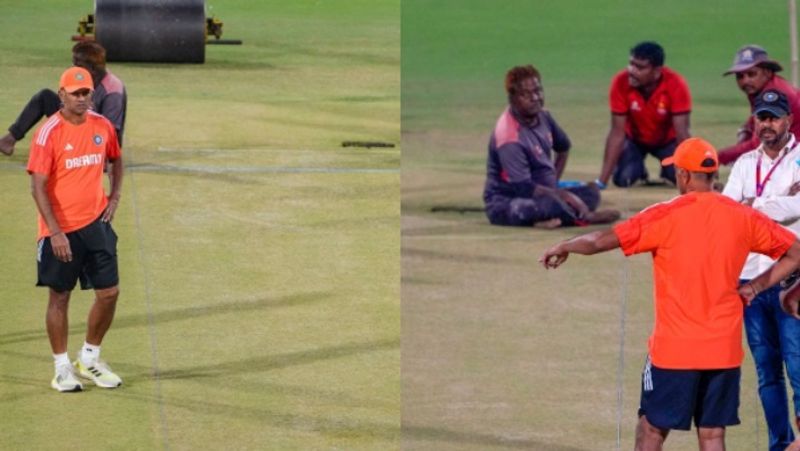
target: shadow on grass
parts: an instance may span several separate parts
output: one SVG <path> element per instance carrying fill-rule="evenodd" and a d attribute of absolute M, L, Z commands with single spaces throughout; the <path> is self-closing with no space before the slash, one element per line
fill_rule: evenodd
<path fill-rule="evenodd" d="M 258 71 L 273 70 L 279 68 L 276 65 L 268 62 L 251 60 L 242 60 L 231 58 L 221 58 L 217 55 L 206 54 L 205 66 L 210 69 L 222 69 L 228 72 L 235 70 L 247 70 Z M 263 76 L 263 74 L 259 74 L 259 76 Z"/>
<path fill-rule="evenodd" d="M 0 403 L 6 404 L 48 394 L 49 382 L 48 378 L 49 373 L 40 379 L 25 378 L 6 375 L 0 375 L 0 381 L 7 390 L 7 393 L 0 394 Z M 12 386 L 16 387 L 12 391 Z M 25 387 L 21 389 L 18 387 Z"/>
<path fill-rule="evenodd" d="M 447 281 L 443 280 L 435 280 L 431 278 L 415 277 L 405 276 L 401 276 L 401 287 L 405 287 L 413 285 L 418 285 L 441 286 L 446 286 L 450 284 Z"/>
<path fill-rule="evenodd" d="M 402 428 L 402 436 L 404 440 L 409 439 L 435 441 L 441 441 L 453 443 L 459 443 L 467 445 L 484 445 L 490 447 L 535 450 L 560 451 L 583 451 L 582 449 L 573 447 L 531 440 L 521 439 L 506 438 L 494 435 L 472 432 L 458 431 L 434 427 L 414 426 L 408 426 L 404 425 Z"/>
<path fill-rule="evenodd" d="M 139 381 L 151 379 L 170 380 L 177 380 L 204 378 L 211 378 L 233 374 L 241 374 L 274 370 L 299 365 L 316 363 L 320 361 L 337 359 L 370 352 L 399 349 L 400 343 L 399 338 L 393 338 L 360 343 L 351 343 L 296 352 L 273 355 L 267 355 L 209 365 L 204 365 L 164 371 L 155 374 L 151 372 L 145 372 L 128 377 L 132 381 Z"/>
<path fill-rule="evenodd" d="M 114 367 L 124 378 L 126 387 L 130 388 L 142 382 L 159 380 L 185 380 L 200 379 L 213 378 L 257 372 L 261 372 L 280 369 L 293 366 L 316 363 L 322 361 L 343 358 L 371 352 L 393 350 L 399 349 L 400 343 L 399 338 L 393 338 L 360 343 L 350 343 L 334 346 L 313 349 L 304 351 L 257 357 L 211 365 L 206 365 L 163 371 L 154 374 L 151 367 L 120 362 L 116 362 Z M 29 383 L 36 379 L 21 378 L 0 374 L 0 382 L 24 385 L 40 386 L 41 382 L 37 380 L 35 384 Z M 0 351 L 1 355 L 45 361 L 51 361 L 45 354 L 37 355 L 26 354 L 14 351 Z M 0 396 L 0 401 L 17 399 L 12 395 L 7 396 Z M 301 392 L 307 393 L 307 389 Z"/>
<path fill-rule="evenodd" d="M 476 184 L 472 182 L 454 183 L 442 184 L 435 184 L 431 183 L 426 185 L 412 186 L 403 186 L 403 194 L 406 195 L 424 193 L 426 198 L 430 198 L 433 193 L 450 193 L 452 192 L 463 193 L 475 188 Z M 476 205 L 482 201 L 478 198 L 473 200 L 474 204 Z"/>
<path fill-rule="evenodd" d="M 525 264 L 532 264 L 536 259 L 529 261 L 525 259 L 500 257 L 485 255 L 476 255 L 468 253 L 463 254 L 442 252 L 418 249 L 414 249 L 407 247 L 403 247 L 401 252 L 404 259 L 411 257 L 438 260 L 465 263 L 476 263 L 499 264 L 507 265 L 508 264 L 516 265 Z"/>
<path fill-rule="evenodd" d="M 399 101 L 399 95 L 393 95 L 369 96 L 363 95 L 365 96 L 347 96 L 333 97 L 326 99 L 331 101 L 353 103 L 367 103 L 376 102 L 395 101 Z"/>
<path fill-rule="evenodd" d="M 173 409 L 188 411 L 190 415 L 219 418 L 220 422 L 250 422 L 282 429 L 300 431 L 304 433 L 313 432 L 333 438 L 399 442 L 400 436 L 400 425 L 368 419 L 349 418 L 345 412 L 347 406 L 330 407 L 339 411 L 328 414 L 313 415 L 292 413 L 292 404 L 277 409 L 247 406 L 247 399 L 241 403 L 225 403 L 208 396 L 208 391 L 195 392 L 197 399 L 143 393 L 129 382 L 138 378 L 134 376 L 125 378 L 126 383 L 122 388 L 114 390 L 108 396 L 118 397 Z M 165 372 L 158 376 L 163 378 L 178 379 L 267 370 L 350 356 L 368 352 L 399 349 L 399 339 L 395 338 L 359 343 L 352 343 L 300 352 L 244 360 L 216 365 L 204 366 Z M 34 402 L 37 397 L 58 395 L 47 387 L 46 379 L 37 380 L 9 375 L 0 375 L 0 384 L 24 387 L 13 393 L 0 395 L 0 402 Z M 169 430 L 170 416 L 162 428 Z M 185 416 L 179 412 L 169 412 L 173 415 Z M 370 403 L 362 401 L 362 408 Z M 92 385 L 86 390 L 96 390 Z M 270 394 L 267 389 L 260 394 Z M 386 407 L 381 407 L 379 411 L 384 412 Z M 148 375 L 145 379 L 153 377 Z"/>
<path fill-rule="evenodd" d="M 296 294 L 273 298 L 267 298 L 248 301 L 243 301 L 185 308 L 158 312 L 153 315 L 154 321 L 157 325 L 196 318 L 231 313 L 238 313 L 256 311 L 265 309 L 289 307 L 320 302 L 330 297 L 331 293 L 313 292 Z M 0 334 L 0 346 L 38 340 L 42 340 L 48 338 L 43 324 L 35 329 Z M 112 329 L 120 329 L 142 327 L 150 324 L 147 313 L 133 315 L 128 315 L 115 318 Z M 86 329 L 86 323 L 82 322 L 72 326 L 72 330 Z"/>
<path fill-rule="evenodd" d="M 147 382 L 154 383 L 158 380 L 183 380 L 188 381 L 193 379 L 212 378 L 266 371 L 348 357 L 365 353 L 399 349 L 401 341 L 397 338 L 358 343 L 351 343 L 297 352 L 251 358 L 218 364 L 192 367 L 153 373 L 152 368 L 133 364 L 120 363 L 113 365 L 125 380 L 124 389 L 133 390 L 142 383 Z M 47 377 L 39 378 L 20 377 L 7 374 L 0 374 L 0 384 L 38 388 L 32 391 L 28 390 L 0 395 L 0 402 L 10 402 L 51 393 L 47 386 Z M 0 354 L 39 360 L 51 360 L 44 355 L 37 356 L 11 351 L 0 351 Z M 355 399 L 346 399 L 318 391 L 314 398 L 326 397 L 334 400 L 338 403 L 353 404 Z M 369 405 L 368 401 L 358 400 L 358 405 L 362 407 Z M 277 387 L 272 390 L 279 393 L 285 393 L 285 388 Z M 310 394 L 308 389 L 297 390 L 298 394 Z M 270 390 L 261 388 L 258 392 L 262 394 Z M 114 390 L 115 394 L 124 390 Z M 130 374 L 136 371 L 140 374 Z M 89 383 L 89 389 L 94 389 Z M 207 384 L 207 379 L 202 381 Z"/>
<path fill-rule="evenodd" d="M 332 413 L 328 416 L 290 413 L 291 404 L 280 410 L 216 401 L 207 397 L 197 400 L 185 398 L 169 397 L 160 399 L 156 396 L 134 391 L 129 388 L 123 387 L 101 395 L 143 403 L 152 406 L 161 405 L 169 409 L 178 409 L 189 412 L 184 414 L 175 411 L 171 414 L 182 416 L 191 415 L 217 418 L 217 422 L 235 424 L 243 422 L 252 422 L 260 425 L 306 433 L 311 432 L 339 439 L 351 439 L 400 442 L 400 427 L 391 423 L 347 417 L 342 412 Z M 0 396 L 0 400 L 4 403 L 19 402 L 36 403 L 38 398 L 67 395 L 54 392 L 46 382 L 34 382 L 30 379 L 0 377 L 0 382 L 28 388 L 20 389 L 15 393 Z M 170 418 L 166 417 L 166 423 L 160 426 L 167 431 L 170 429 Z M 89 396 L 89 393 L 75 393 L 68 396 Z M 102 390 L 88 384 L 86 390 Z M 178 445 L 177 440 L 171 439 L 172 444 Z M 187 444 L 185 437 L 181 443 Z"/>
<path fill-rule="evenodd" d="M 368 419 L 348 418 L 345 412 L 333 412 L 328 415 L 298 414 L 290 412 L 292 405 L 287 405 L 279 410 L 266 407 L 255 407 L 239 404 L 222 402 L 208 397 L 199 396 L 198 400 L 185 398 L 167 397 L 161 401 L 163 406 L 169 409 L 181 409 L 187 411 L 189 415 L 218 418 L 218 422 L 234 424 L 242 422 L 249 422 L 264 426 L 307 433 L 311 432 L 339 439 L 349 439 L 400 442 L 400 424 L 396 424 Z M 151 404 L 159 404 L 156 396 L 121 391 L 115 391 L 114 395 Z M 170 419 L 168 415 L 165 427 L 169 428 Z M 170 415 L 181 415 L 172 411 Z M 389 449 L 394 449 L 397 445 L 391 445 Z M 374 449 L 388 449 L 385 447 L 377 447 Z"/>
<path fill-rule="evenodd" d="M 456 238 L 470 231 L 486 235 L 486 239 L 494 239 L 500 235 L 495 232 L 502 230 L 511 230 L 508 228 L 501 229 L 497 226 L 492 226 L 481 216 L 470 217 L 474 214 L 471 213 L 467 216 L 459 214 L 438 215 L 436 219 L 443 219 L 451 221 L 445 224 L 438 224 L 425 226 L 413 225 L 405 225 L 401 232 L 404 237 L 411 237 L 444 236 Z M 518 228 L 521 232 L 529 232 L 531 228 L 522 229 Z M 408 215 L 408 211 L 404 210 L 403 214 Z M 530 238 L 520 236 L 520 238 Z"/>
<path fill-rule="evenodd" d="M 167 397 L 161 401 L 165 407 L 186 410 L 196 415 L 220 417 L 220 421 L 240 421 L 255 422 L 273 427 L 307 432 L 311 431 L 334 438 L 368 439 L 388 441 L 410 440 L 444 442 L 456 445 L 484 446 L 493 449 L 515 449 L 561 451 L 584 451 L 580 448 L 526 439 L 509 438 L 492 434 L 423 426 L 402 426 L 371 420 L 363 420 L 347 418 L 340 415 L 332 416 L 303 415 L 263 408 L 219 402 L 211 399 L 195 400 L 185 398 Z M 151 404 L 158 404 L 156 396 L 120 389 L 114 391 L 111 395 Z M 0 397 L 1 401 L 8 402 L 44 395 L 54 396 L 46 387 L 39 390 L 22 390 L 18 393 Z M 31 386 L 30 380 L 19 380 L 15 381 L 0 377 L 0 381 L 13 383 L 25 386 Z"/>
<path fill-rule="evenodd" d="M 346 51 L 326 49 L 321 49 L 317 47 L 304 46 L 293 43 L 285 42 L 276 43 L 269 48 L 279 54 L 289 54 L 295 56 L 302 55 L 312 57 L 316 59 L 331 59 L 339 64 L 343 63 L 349 66 L 355 67 L 375 65 L 380 65 L 394 67 L 399 67 L 400 61 L 400 53 L 392 54 L 383 54 L 385 53 L 362 51 Z"/>

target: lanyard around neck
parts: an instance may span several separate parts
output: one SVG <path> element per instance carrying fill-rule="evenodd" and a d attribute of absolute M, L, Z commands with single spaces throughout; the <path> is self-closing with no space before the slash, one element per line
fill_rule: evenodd
<path fill-rule="evenodd" d="M 766 185 L 770 179 L 773 172 L 779 166 L 781 162 L 788 152 L 783 152 L 779 159 L 775 162 L 767 173 L 763 181 L 761 179 L 761 166 L 763 151 L 758 156 L 756 171 L 756 198 L 761 196 Z"/>

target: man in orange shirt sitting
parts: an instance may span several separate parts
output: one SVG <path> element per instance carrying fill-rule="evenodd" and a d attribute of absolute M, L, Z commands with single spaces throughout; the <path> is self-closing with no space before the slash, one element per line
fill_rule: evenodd
<path fill-rule="evenodd" d="M 636 437 L 636 450 L 661 450 L 670 429 L 689 430 L 694 419 L 701 450 L 724 450 L 724 427 L 739 424 L 738 412 L 742 350 L 743 299 L 748 303 L 756 295 L 789 275 L 800 264 L 800 244 L 794 234 L 754 209 L 740 204 L 711 190 L 719 161 L 716 151 L 707 141 L 690 137 L 678 146 L 673 157 L 665 159 L 662 164 L 675 166 L 676 182 L 681 195 L 671 200 L 654 205 L 609 229 L 590 233 L 559 243 L 545 251 L 539 261 L 547 268 L 556 268 L 564 262 L 570 253 L 589 255 L 620 247 L 626 256 L 646 252 L 653 255 L 655 292 L 655 325 L 647 346 L 649 350 L 642 378 L 642 389 Z M 739 276 L 749 252 L 757 252 L 779 260 L 771 268 L 737 289 Z M 783 308 L 797 318 L 798 301 L 785 298 Z"/>
<path fill-rule="evenodd" d="M 58 94 L 63 106 L 59 112 L 51 116 L 37 131 L 32 142 L 27 169 L 31 176 L 32 192 L 39 214 L 38 253 L 38 286 L 49 286 L 49 301 L 46 318 L 47 330 L 55 362 L 55 375 L 50 385 L 59 392 L 80 391 L 84 387 L 75 377 L 73 366 L 67 355 L 68 309 L 71 292 L 80 278 L 82 289 L 94 288 L 96 297 L 88 316 L 85 342 L 74 365 L 82 377 L 93 380 L 96 386 L 106 388 L 119 387 L 123 381 L 99 358 L 101 342 L 112 322 L 118 296 L 117 237 L 110 224 L 119 202 L 123 170 L 121 155 L 115 128 L 106 118 L 89 110 L 94 87 L 90 73 L 81 67 L 72 67 L 61 75 Z M 111 161 L 111 193 L 106 197 L 103 186 L 103 171 L 106 161 Z"/>

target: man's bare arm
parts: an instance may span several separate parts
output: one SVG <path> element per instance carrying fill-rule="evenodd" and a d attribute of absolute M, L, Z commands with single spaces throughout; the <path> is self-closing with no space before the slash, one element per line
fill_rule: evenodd
<path fill-rule="evenodd" d="M 123 162 L 121 157 L 114 160 L 110 160 L 111 182 L 111 191 L 108 197 L 108 205 L 105 210 L 101 219 L 104 222 L 108 222 L 112 221 L 121 197 L 121 189 L 123 173 Z"/>
<path fill-rule="evenodd" d="M 584 255 L 591 255 L 620 247 L 619 239 L 610 227 L 609 229 L 587 233 L 559 243 L 546 250 L 544 254 L 539 258 L 539 262 L 547 269 L 552 268 L 556 268 L 566 261 L 569 253 L 576 253 Z"/>
<path fill-rule="evenodd" d="M 686 139 L 690 137 L 690 116 L 689 112 L 684 114 L 675 115 L 672 117 L 672 121 L 676 134 L 676 139 L 677 143 L 679 143 Z"/>
<path fill-rule="evenodd" d="M 616 114 L 611 114 L 611 123 L 609 132 L 607 136 L 604 152 L 603 162 L 600 174 L 598 180 L 604 184 L 608 184 L 608 181 L 612 174 L 622 153 L 625 139 L 625 123 L 628 116 Z"/>
<path fill-rule="evenodd" d="M 800 266 L 800 242 L 795 241 L 787 251 L 775 264 L 758 276 L 740 287 L 739 292 L 742 297 L 748 305 L 757 294 L 768 288 L 773 286 L 788 276 Z M 786 313 L 800 320 L 800 314 L 798 314 L 798 306 L 800 303 L 800 284 L 796 284 L 781 296 L 782 306 Z"/>
<path fill-rule="evenodd" d="M 34 173 L 31 176 L 31 183 L 32 195 L 35 201 L 37 208 L 44 220 L 50 233 L 51 244 L 54 254 L 58 260 L 68 262 L 72 260 L 72 254 L 70 245 L 66 235 L 62 232 L 53 212 L 46 188 L 48 177 L 42 174 Z"/>

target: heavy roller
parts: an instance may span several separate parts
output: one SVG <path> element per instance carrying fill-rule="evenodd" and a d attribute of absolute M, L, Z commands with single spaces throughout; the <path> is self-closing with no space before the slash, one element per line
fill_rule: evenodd
<path fill-rule="evenodd" d="M 81 19 L 78 26 L 78 35 L 73 36 L 73 40 L 95 40 L 105 48 L 107 61 L 130 62 L 204 63 L 205 59 L 205 44 L 242 44 L 241 40 L 221 40 L 223 22 L 213 17 L 206 17 L 205 0 L 95 0 L 94 12 Z"/>

